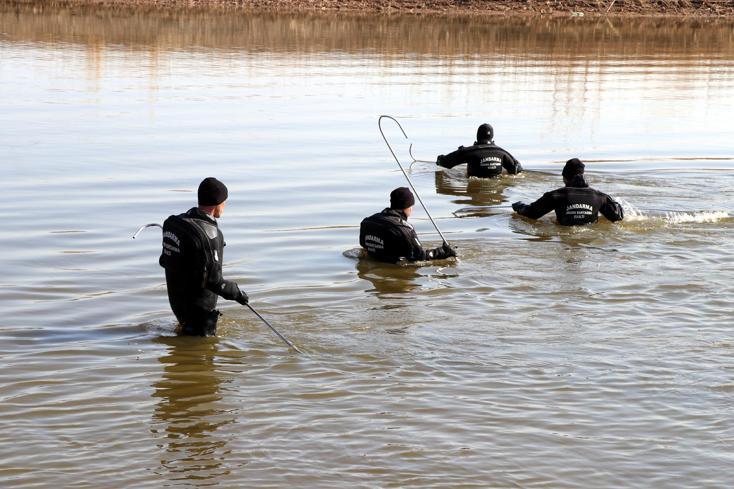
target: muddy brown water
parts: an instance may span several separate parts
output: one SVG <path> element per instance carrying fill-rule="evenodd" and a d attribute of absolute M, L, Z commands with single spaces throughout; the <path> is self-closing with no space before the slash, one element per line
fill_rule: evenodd
<path fill-rule="evenodd" d="M 732 295 L 734 51 L 733 23 L 690 21 L 613 21 L 221 14 L 4 9 L 0 15 L 0 164 L 3 170 L 0 300 L 0 479 L 2 487 L 657 487 L 730 487 L 734 482 Z M 246 287 L 256 308 L 306 353 L 294 355 L 246 310 L 225 302 L 219 338 L 176 338 L 158 260 L 160 240 L 156 229 L 130 239 L 137 227 L 191 207 L 199 180 L 213 174 L 229 185 L 231 200 L 220 223 L 227 239 L 225 274 Z M 359 219 L 384 207 L 390 189 L 406 184 L 377 132 L 377 117 L 385 112 L 399 118 L 411 140 L 387 123 L 386 132 L 407 167 L 409 142 L 416 158 L 430 160 L 472 140 L 478 123 L 492 122 L 498 141 L 534 172 L 487 182 L 466 178 L 462 168 L 441 172 L 429 163 L 413 163 L 410 175 L 439 226 L 460 252 L 459 262 L 400 268 L 355 258 Z M 625 202 L 627 220 L 577 229 L 560 228 L 548 217 L 534 223 L 513 217 L 507 205 L 559 186 L 561 162 L 574 155 L 586 160 L 591 184 Z M 417 208 L 412 221 L 428 246 L 439 242 L 424 212 Z"/>

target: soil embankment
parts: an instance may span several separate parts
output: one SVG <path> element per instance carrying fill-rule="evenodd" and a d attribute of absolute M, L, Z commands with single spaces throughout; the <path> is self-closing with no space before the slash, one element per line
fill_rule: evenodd
<path fill-rule="evenodd" d="M 280 11 L 285 12 L 312 11 L 338 11 L 388 13 L 438 14 L 503 15 L 514 16 L 536 15 L 615 16 L 679 16 L 717 17 L 734 15 L 734 0 L 40 0 L 0 0 L 0 4 L 21 4 L 39 6 L 94 6 L 113 7 L 210 9 Z"/>

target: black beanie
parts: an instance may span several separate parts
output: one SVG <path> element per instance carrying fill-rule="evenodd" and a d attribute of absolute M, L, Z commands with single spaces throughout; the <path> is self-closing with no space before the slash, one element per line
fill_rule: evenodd
<path fill-rule="evenodd" d="M 401 210 L 409 208 L 415 204 L 415 199 L 411 191 L 406 187 L 399 187 L 392 191 L 390 195 L 390 206 L 392 209 Z"/>
<path fill-rule="evenodd" d="M 577 158 L 572 158 L 567 161 L 564 167 L 562 172 L 562 176 L 569 179 L 577 175 L 583 175 L 585 167 L 584 163 Z"/>
<path fill-rule="evenodd" d="M 228 191 L 226 186 L 220 181 L 213 177 L 208 177 L 201 182 L 198 189 L 198 204 L 201 206 L 216 206 L 228 199 Z"/>
<path fill-rule="evenodd" d="M 478 142 L 487 141 L 493 141 L 493 128 L 489 123 L 485 123 L 480 125 L 477 130 L 477 134 L 476 138 Z"/>

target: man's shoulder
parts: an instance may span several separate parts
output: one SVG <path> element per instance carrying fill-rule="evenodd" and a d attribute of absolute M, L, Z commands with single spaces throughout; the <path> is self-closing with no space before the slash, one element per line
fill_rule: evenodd
<path fill-rule="evenodd" d="M 567 187 L 563 186 L 565 187 L 560 187 L 549 191 L 544 194 L 543 197 L 550 198 L 560 198 L 567 197 L 569 192 L 570 187 Z"/>
<path fill-rule="evenodd" d="M 594 188 L 590 187 L 588 187 L 592 192 L 600 198 L 613 200 L 612 197 L 607 194 L 606 193 Z"/>
<path fill-rule="evenodd" d="M 400 215 L 396 212 L 392 212 L 389 208 L 362 219 L 362 223 L 373 223 L 381 225 L 385 227 L 406 227 L 412 229 L 412 226 Z"/>
<path fill-rule="evenodd" d="M 578 186 L 570 186 L 568 187 L 564 187 L 567 191 L 571 192 L 586 194 L 603 194 L 602 192 L 590 186 L 584 186 L 586 187 Z"/>
<path fill-rule="evenodd" d="M 581 198 L 593 198 L 602 200 L 607 199 L 612 199 L 607 194 L 601 191 L 589 186 L 585 187 L 564 187 L 565 193 L 564 195 L 570 196 L 574 195 Z"/>
<path fill-rule="evenodd" d="M 486 146 L 486 149 L 492 151 L 496 153 L 502 153 L 502 154 L 507 156 L 511 156 L 510 152 L 503 148 L 492 143 L 492 144 Z"/>
<path fill-rule="evenodd" d="M 505 155 L 509 155 L 509 152 L 498 146 L 493 143 L 475 143 L 475 144 L 465 149 L 465 150 L 477 153 L 491 154 L 495 155 L 500 154 Z"/>
<path fill-rule="evenodd" d="M 362 219 L 362 223 L 378 222 L 379 221 L 384 220 L 383 212 L 377 212 L 373 214 L 366 217 Z"/>
<path fill-rule="evenodd" d="M 190 216 L 188 212 L 183 212 L 185 213 L 170 215 L 164 221 L 164 228 L 171 227 L 175 227 L 184 229 L 188 230 L 192 225 Z"/>

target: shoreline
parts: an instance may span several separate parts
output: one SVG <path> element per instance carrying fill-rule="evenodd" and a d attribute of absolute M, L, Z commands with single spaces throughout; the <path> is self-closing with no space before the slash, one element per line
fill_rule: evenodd
<path fill-rule="evenodd" d="M 660 17 L 673 18 L 720 18 L 734 15 L 734 1 L 726 0 L 507 0 L 261 0 L 41 0 L 0 0 L 0 5 L 39 8 L 86 8 L 156 10 L 200 10 L 283 13 L 330 12 L 377 14 L 445 15 L 511 17 L 545 16 L 554 17 Z"/>

